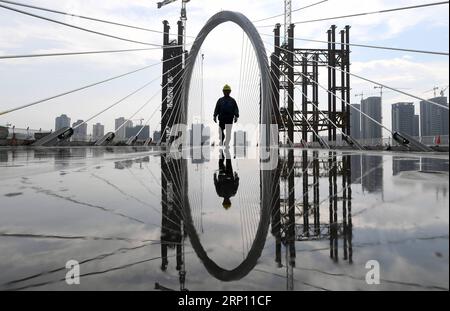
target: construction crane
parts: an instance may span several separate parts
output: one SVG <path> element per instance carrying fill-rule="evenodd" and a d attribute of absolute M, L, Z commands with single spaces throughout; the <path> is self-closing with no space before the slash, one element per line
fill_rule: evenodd
<path fill-rule="evenodd" d="M 437 97 L 437 95 L 436 91 L 440 89 L 438 88 L 440 87 L 436 86 L 434 87 L 430 90 L 429 90 L 424 93 L 428 93 L 432 91 L 434 92 L 434 97 Z"/>
<path fill-rule="evenodd" d="M 187 8 L 187 3 L 191 1 L 189 0 L 181 0 L 182 2 L 181 16 L 180 19 L 182 23 L 183 29 L 183 51 L 187 50 L 186 49 L 186 36 Z M 159 9 L 169 4 L 178 1 L 176 0 L 165 0 L 161 2 L 158 2 L 157 5 L 158 9 Z"/>
<path fill-rule="evenodd" d="M 383 92 L 384 86 L 374 86 L 374 89 L 380 89 L 380 97 L 382 100 L 383 96 Z"/>
<path fill-rule="evenodd" d="M 364 93 L 360 93 L 362 94 L 355 94 L 355 97 L 361 97 L 361 103 L 364 99 Z"/>
<path fill-rule="evenodd" d="M 379 89 L 380 91 L 380 97 L 382 101 L 383 97 L 384 91 L 383 91 L 385 87 L 383 86 L 374 86 L 374 89 Z M 397 90 L 410 90 L 407 88 L 394 88 Z M 390 90 L 386 91 L 389 92 L 389 91 Z"/>
<path fill-rule="evenodd" d="M 145 119 L 141 118 L 142 119 L 134 119 L 129 121 L 139 121 L 141 126 L 142 126 L 143 122 Z"/>

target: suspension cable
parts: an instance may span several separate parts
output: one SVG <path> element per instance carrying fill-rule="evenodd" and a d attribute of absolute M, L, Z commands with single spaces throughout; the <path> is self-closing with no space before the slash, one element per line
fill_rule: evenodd
<path fill-rule="evenodd" d="M 150 99 L 146 101 L 144 105 L 143 105 L 126 120 L 115 130 L 115 134 L 116 133 L 126 125 L 128 121 L 132 119 L 150 103 L 156 95 L 158 95 L 161 90 L 171 83 L 172 82 L 167 82 L 166 84 L 162 86 L 157 93 L 153 95 Z M 167 94 L 165 98 L 161 101 L 161 103 L 156 109 L 156 111 L 169 96 L 169 94 Z M 183 76 L 185 71 L 181 70 L 172 78 L 176 78 L 180 73 L 184 73 L 180 76 L 182 77 Z M 169 70 L 165 73 L 164 74 L 171 71 L 175 68 L 183 64 L 181 63 Z M 173 86 L 177 86 L 180 81 L 179 81 Z M 141 133 L 139 131 L 138 135 L 134 135 L 137 136 Z"/>
<path fill-rule="evenodd" d="M 360 110 L 353 106 L 345 100 L 341 98 L 336 94 L 332 92 L 320 84 L 316 81 L 315 81 L 301 72 L 297 71 L 295 71 L 303 76 L 303 78 L 307 78 L 308 79 L 326 91 L 337 99 L 344 103 L 350 107 L 360 112 L 360 113 L 368 118 L 374 122 L 378 125 L 382 127 L 392 134 L 394 134 L 393 131 L 388 128 L 381 123 L 376 120 Z M 326 118 L 340 131 L 343 136 L 347 136 L 348 135 L 344 134 L 342 130 L 328 117 Z M 289 64 L 282 60 L 286 65 L 295 70 L 295 68 Z M 318 109 L 318 108 L 314 103 L 313 105 Z"/>
<path fill-rule="evenodd" d="M 330 148 L 327 143 L 325 143 L 319 135 L 314 129 L 311 125 L 309 121 L 307 120 L 307 116 L 304 115 L 297 105 L 294 100 L 290 95 L 291 94 L 287 94 L 289 99 L 293 102 L 295 106 L 298 110 L 310 129 L 311 129 L 318 139 L 320 141 L 325 144 L 328 149 Z M 304 97 L 306 97 L 318 110 L 325 118 L 327 118 L 322 112 L 319 108 L 319 107 L 314 104 L 313 103 L 302 91 L 300 91 Z M 290 83 L 294 84 L 294 83 L 285 73 L 281 71 L 279 66 L 277 66 L 277 68 L 284 76 Z M 286 111 L 290 117 L 293 124 L 295 127 L 294 123 L 293 116 L 291 116 L 287 108 Z M 275 80 L 274 82 L 271 76 L 270 77 L 271 79 L 273 84 L 275 85 Z M 284 62 L 281 58 L 279 59 Z"/>
<path fill-rule="evenodd" d="M 340 45 L 359 47 L 377 49 L 388 50 L 408 52 L 415 53 L 438 55 L 449 56 L 449 52 L 433 51 L 422 50 L 414 49 L 401 48 L 381 46 L 369 45 L 350 43 L 335 42 L 329 41 L 319 40 L 300 38 L 293 38 L 289 37 L 287 38 L 302 41 L 321 43 L 334 44 L 342 44 Z M 261 35 L 273 37 L 277 37 L 276 35 L 270 34 L 260 33 Z"/>
<path fill-rule="evenodd" d="M 289 99 L 291 99 L 294 103 L 296 107 L 299 111 L 301 116 L 305 121 L 308 125 L 308 126 L 313 132 L 319 140 L 323 142 L 323 140 L 321 138 L 311 125 L 306 116 L 304 116 L 301 110 L 300 110 L 295 102 L 292 97 L 288 94 L 287 94 Z M 294 127 L 296 127 L 293 117 L 290 113 L 288 109 L 285 110 L 288 116 L 291 120 Z M 271 83 L 272 85 L 276 85 L 276 84 L 271 75 L 270 74 Z M 287 139 L 292 145 L 294 144 L 293 140 L 292 142 L 288 136 Z M 290 81 L 292 81 L 287 77 L 288 76 L 283 73 L 284 76 Z M 286 128 L 286 124 L 284 122 L 283 117 L 282 119 L 283 123 L 285 128 Z M 271 93 L 273 97 L 275 95 L 272 90 L 272 88 L 271 89 Z M 326 147 L 329 149 L 329 147 L 325 142 Z M 297 127 L 299 127 L 298 124 Z"/>
<path fill-rule="evenodd" d="M 304 97 L 306 97 L 313 106 L 317 108 L 318 112 L 325 118 L 340 132 L 343 137 L 347 136 L 342 130 L 342 129 L 337 126 L 335 122 L 332 121 L 329 117 L 325 115 L 319 107 L 302 92 L 304 91 L 300 91 Z M 290 79 L 285 73 L 280 70 L 280 71 L 288 80 L 289 81 L 294 84 L 294 82 L 290 80 Z M 280 60 L 290 67 L 294 69 L 294 70 L 296 69 L 285 62 L 285 61 L 280 58 Z M 304 74 L 297 71 L 296 72 L 301 74 L 304 75 Z M 335 94 L 336 98 L 338 97 Z"/>
<path fill-rule="evenodd" d="M 102 19 L 85 16 L 56 10 L 27 4 L 17 2 L 13 1 L 0 0 L 0 2 L 6 3 L 10 4 L 29 8 L 48 12 L 58 14 L 89 20 L 113 25 L 118 26 L 139 30 L 156 33 L 163 34 L 165 33 L 162 31 L 146 28 L 138 26 L 120 23 Z M 174 35 L 179 35 L 177 34 L 171 34 Z M 190 37 L 193 38 L 195 37 Z"/>
<path fill-rule="evenodd" d="M 339 16 L 324 18 L 310 20 L 295 22 L 292 24 L 304 24 L 308 23 L 325 21 L 332 20 L 347 18 L 353 17 L 357 17 L 370 15 L 383 13 L 387 13 L 405 10 L 416 9 L 421 8 L 442 5 L 447 4 L 450 2 L 448 1 L 444 1 L 440 2 L 437 2 L 419 5 L 402 7 L 382 10 L 369 12 L 359 13 L 347 15 Z M 267 25 L 263 26 L 256 26 L 262 28 L 273 27 L 273 25 Z"/>
<path fill-rule="evenodd" d="M 158 92 L 156 93 L 148 100 L 131 116 L 119 127 L 115 130 L 115 134 L 116 133 L 126 125 L 128 121 L 129 121 L 137 115 L 143 109 L 158 95 L 161 90 L 167 86 L 170 82 L 168 82 L 168 83 L 158 90 Z M 135 135 L 133 136 L 134 138 L 138 136 L 142 131 L 144 127 L 148 124 L 153 117 L 161 106 L 164 101 L 169 97 L 169 93 L 162 101 L 160 105 L 158 105 L 147 121 L 145 125 L 145 126 L 141 127 L 140 131 Z M 178 84 L 178 83 L 184 79 L 183 77 L 185 72 L 186 71 L 182 70 L 177 73 L 173 78 L 177 77 L 180 73 L 183 73 L 180 78 L 180 79 L 174 86 L 175 88 Z M 164 113 L 160 119 L 164 118 L 165 114 L 166 113 Z"/>
<path fill-rule="evenodd" d="M 324 0 L 317 2 L 300 8 L 292 10 L 292 13 L 296 12 L 312 7 L 323 3 L 329 1 L 327 0 Z M 251 22 L 255 23 L 268 20 L 271 19 L 284 16 L 284 13 L 280 14 L 265 18 L 253 21 Z M 0 2 L 4 2 L 2 1 L 0 1 Z"/>
<path fill-rule="evenodd" d="M 131 93 L 122 98 L 118 101 L 97 113 L 82 123 L 78 124 L 77 126 L 73 127 L 74 130 L 82 125 L 87 123 L 101 114 L 116 106 L 145 88 L 161 78 L 159 76 L 154 79 L 153 79 L 149 82 L 146 83 Z M 170 70 L 166 72 L 166 73 L 170 71 Z"/>
<path fill-rule="evenodd" d="M 98 35 L 115 39 L 128 42 L 145 45 L 149 46 L 153 46 L 164 47 L 163 45 L 146 42 L 129 39 L 101 32 L 85 28 L 59 21 L 49 18 L 28 12 L 0 4 L 0 8 L 2 8 L 33 17 L 51 22 L 72 28 L 87 32 Z M 170 47 L 174 47 L 172 46 L 167 46 Z"/>
<path fill-rule="evenodd" d="M 16 111 L 48 101 L 54 99 L 83 90 L 102 84 L 133 74 L 147 69 L 161 64 L 167 61 L 180 57 L 180 55 L 173 57 L 164 61 L 156 63 L 143 67 L 139 69 L 135 70 L 110 78 L 94 83 L 68 91 L 43 99 L 24 105 L 1 112 L 0 111 L 0 115 L 2 115 Z"/>
<path fill-rule="evenodd" d="M 331 66 L 332 65 L 324 64 L 329 68 L 334 68 L 339 71 L 350 75 L 370 83 L 375 84 L 379 86 L 381 86 L 390 90 L 404 95 L 409 97 L 414 98 L 420 101 L 429 103 L 447 110 L 449 110 L 449 107 L 437 103 L 420 97 L 400 90 L 375 81 L 358 75 L 339 68 Z M 295 53 L 285 49 L 281 47 L 277 47 L 280 49 L 287 52 L 295 55 Z M 270 46 L 274 46 L 273 44 L 266 42 L 266 43 L 272 45 Z M 320 63 L 317 61 L 311 60 L 317 63 Z"/>
<path fill-rule="evenodd" d="M 135 138 L 139 136 L 144 129 L 144 127 L 148 125 L 153 117 L 154 117 L 160 106 L 158 106 L 153 112 L 142 127 L 140 129 L 137 133 L 137 134 L 133 136 Z M 146 104 L 150 103 L 151 99 L 152 101 L 154 97 L 160 93 L 158 92 L 148 100 Z M 184 80 L 184 70 L 181 78 L 180 76 L 180 80 L 181 82 L 183 78 Z M 165 101 L 168 97 L 170 95 L 168 95 L 161 101 Z M 139 110 L 142 110 L 143 106 L 142 108 Z M 130 119 L 132 118 L 134 117 L 130 117 Z M 137 112 L 136 113 L 137 115 Z M 164 115 L 163 116 L 164 118 Z"/>
<path fill-rule="evenodd" d="M 14 59 L 27 58 L 44 57 L 61 56 L 84 55 L 96 54 L 119 53 L 128 52 L 141 51 L 160 50 L 161 48 L 157 47 L 159 48 L 149 48 L 133 49 L 111 50 L 98 51 L 76 52 L 70 52 L 54 53 L 36 54 L 14 55 L 6 55 L 0 56 L 0 60 L 3 59 Z"/>

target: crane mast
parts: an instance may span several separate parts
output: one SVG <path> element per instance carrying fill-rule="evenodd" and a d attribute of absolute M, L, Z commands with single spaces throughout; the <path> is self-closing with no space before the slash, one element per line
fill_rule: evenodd
<path fill-rule="evenodd" d="M 187 34 L 186 30 L 187 22 L 187 3 L 191 1 L 189 0 L 182 0 L 182 5 L 180 17 L 180 21 L 182 22 L 183 30 L 183 52 L 186 51 L 186 38 Z M 179 0 L 164 0 L 166 1 L 158 2 L 157 5 L 158 9 L 162 8 L 164 6 L 172 3 L 177 1 Z M 183 55 L 183 60 L 185 61 L 184 57 Z"/>

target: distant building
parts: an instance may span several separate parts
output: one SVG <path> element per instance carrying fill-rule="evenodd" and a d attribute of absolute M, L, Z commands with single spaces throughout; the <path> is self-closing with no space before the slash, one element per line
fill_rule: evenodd
<path fill-rule="evenodd" d="M 209 127 L 205 127 L 204 124 L 192 124 L 191 128 L 189 131 L 190 146 L 202 146 L 209 143 L 210 137 L 210 131 Z"/>
<path fill-rule="evenodd" d="M 361 101 L 361 110 L 364 114 L 361 117 L 361 135 L 363 139 L 377 139 L 382 138 L 382 127 L 374 122 L 374 121 L 365 116 L 366 115 L 370 116 L 373 119 L 381 124 L 382 124 L 382 106 L 381 97 L 370 97 Z"/>
<path fill-rule="evenodd" d="M 380 156 L 376 156 L 362 155 L 361 167 L 362 169 L 362 175 L 361 182 L 363 190 L 372 193 L 378 193 L 383 191 L 383 158 Z"/>
<path fill-rule="evenodd" d="M 203 143 L 209 145 L 210 143 L 211 134 L 211 130 L 210 127 L 206 126 L 205 128 L 204 126 L 203 133 Z"/>
<path fill-rule="evenodd" d="M 352 104 L 351 106 L 355 108 L 356 109 L 350 108 L 350 128 L 351 128 L 350 132 L 350 136 L 355 139 L 360 139 L 361 137 L 361 115 L 360 111 L 361 109 L 361 105 L 359 104 Z"/>
<path fill-rule="evenodd" d="M 93 135 L 92 135 L 94 140 L 97 140 L 101 138 L 105 135 L 104 126 L 103 124 L 98 123 L 94 125 L 93 126 Z"/>
<path fill-rule="evenodd" d="M 403 102 L 397 103 L 392 105 L 392 130 L 396 132 L 403 133 L 411 136 L 415 136 L 415 107 L 413 103 L 408 103 Z"/>
<path fill-rule="evenodd" d="M 409 158 L 401 157 L 396 157 L 394 156 L 392 161 L 393 167 L 393 176 L 396 176 L 405 171 L 418 171 L 420 168 L 420 159 Z"/>
<path fill-rule="evenodd" d="M 428 103 L 430 102 L 420 101 L 420 136 L 426 136 L 449 135 L 449 114 L 447 109 Z M 439 105 L 448 107 L 447 97 L 437 97 L 429 100 L 436 103 Z"/>
<path fill-rule="evenodd" d="M 87 125 L 83 120 L 79 120 L 74 123 L 73 122 L 72 128 L 74 128 L 74 132 L 72 138 L 73 141 L 87 141 Z"/>
<path fill-rule="evenodd" d="M 414 115 L 414 126 L 413 130 L 414 128 L 413 135 L 415 137 L 419 137 L 420 135 L 420 119 L 419 115 Z"/>
<path fill-rule="evenodd" d="M 133 125 L 132 121 L 126 120 L 125 118 L 121 117 L 117 119 L 116 118 L 115 123 L 116 137 L 119 139 L 126 139 L 126 129 L 129 128 L 133 127 Z"/>
<path fill-rule="evenodd" d="M 131 127 L 127 127 L 125 131 L 125 138 L 128 139 L 137 135 L 137 138 L 140 140 L 148 140 L 146 139 L 150 138 L 150 128 L 147 124 L 147 126 L 138 125 L 140 126 Z"/>
<path fill-rule="evenodd" d="M 422 157 L 420 160 L 420 170 L 424 172 L 447 172 L 448 174 L 449 168 L 449 161 L 446 159 L 430 158 L 426 157 Z"/>
<path fill-rule="evenodd" d="M 354 184 L 361 184 L 362 182 L 362 160 L 361 155 L 357 154 L 350 155 L 351 159 L 351 183 Z"/>
<path fill-rule="evenodd" d="M 69 127 L 70 127 L 71 120 L 67 115 L 63 114 L 61 116 L 57 117 L 56 116 L 55 123 L 55 131 L 56 131 L 62 128 Z"/>
<path fill-rule="evenodd" d="M 247 133 L 244 131 L 235 131 L 234 134 L 234 146 L 237 147 L 246 147 L 248 144 L 247 137 Z"/>
<path fill-rule="evenodd" d="M 153 142 L 157 144 L 160 142 L 161 136 L 161 131 L 154 131 L 153 134 Z"/>

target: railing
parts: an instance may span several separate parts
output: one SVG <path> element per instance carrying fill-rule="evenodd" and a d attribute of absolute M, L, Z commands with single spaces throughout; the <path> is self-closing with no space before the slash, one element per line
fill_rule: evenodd
<path fill-rule="evenodd" d="M 399 146 L 399 143 L 392 138 L 376 138 L 372 139 L 360 139 L 356 140 L 360 145 L 368 147 L 376 147 L 395 146 Z M 449 135 L 440 135 L 440 143 L 438 143 L 437 138 L 439 137 L 435 136 L 413 137 L 413 138 L 422 143 L 428 146 L 437 146 L 435 145 L 444 146 L 449 146 Z M 336 142 L 330 141 L 325 140 L 330 147 L 348 147 L 348 143 L 339 138 Z M 312 142 L 308 143 L 308 147 L 317 148 L 321 147 L 318 142 Z"/>
<path fill-rule="evenodd" d="M 94 143 L 99 139 L 101 138 L 94 137 L 93 135 L 73 135 L 70 140 L 72 141 L 70 142 L 89 143 Z"/>
<path fill-rule="evenodd" d="M 46 131 L 30 129 L 14 128 L 7 128 L 8 133 L 6 139 L 10 140 L 14 138 L 17 140 L 35 140 L 35 134 L 38 133 L 50 133 L 50 131 Z"/>

